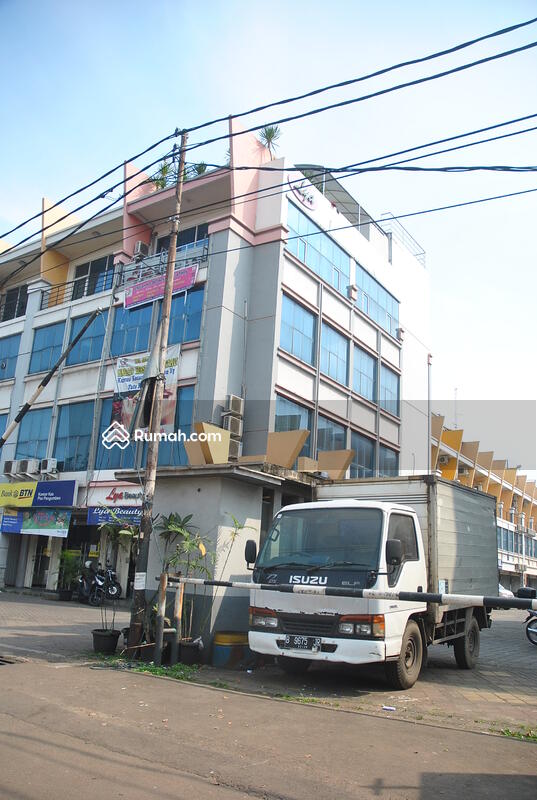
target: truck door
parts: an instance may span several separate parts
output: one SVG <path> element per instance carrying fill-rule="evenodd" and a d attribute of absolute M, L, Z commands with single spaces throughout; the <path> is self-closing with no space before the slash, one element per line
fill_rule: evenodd
<path fill-rule="evenodd" d="M 387 577 L 388 587 L 400 591 L 416 592 L 420 588 L 426 592 L 426 571 L 423 556 L 420 552 L 414 518 L 410 515 L 397 512 L 390 514 L 387 539 L 398 539 L 402 544 L 402 561 L 400 566 L 390 572 Z M 387 601 L 388 614 L 386 616 L 386 640 L 387 656 L 399 654 L 400 642 L 410 615 L 417 610 L 425 610 L 426 604 L 395 601 Z"/>

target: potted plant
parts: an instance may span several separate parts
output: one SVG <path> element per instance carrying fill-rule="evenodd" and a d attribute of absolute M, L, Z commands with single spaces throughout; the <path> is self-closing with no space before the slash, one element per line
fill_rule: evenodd
<path fill-rule="evenodd" d="M 190 524 L 192 514 L 183 518 L 178 514 L 172 513 L 167 516 L 163 515 L 160 522 L 156 527 L 160 530 L 160 535 L 166 544 L 166 554 L 164 560 L 164 569 L 175 568 L 176 574 L 180 574 L 186 577 L 211 577 L 206 546 L 202 536 Z M 200 635 L 193 637 L 194 605 L 193 599 L 185 602 L 182 618 L 181 641 L 181 662 L 189 664 L 199 663 L 203 646 L 203 641 Z M 168 556 L 168 548 L 174 546 L 172 554 Z"/>
<path fill-rule="evenodd" d="M 109 616 L 104 592 L 101 597 L 100 611 L 101 615 L 101 628 L 92 630 L 94 652 L 111 655 L 116 651 L 118 639 L 122 631 L 114 628 L 117 603 L 114 599 L 111 601 L 112 607 L 111 617 Z"/>
<path fill-rule="evenodd" d="M 63 550 L 60 555 L 59 569 L 58 592 L 60 601 L 70 601 L 72 598 L 74 582 L 79 572 L 79 559 L 76 554 L 69 550 Z"/>

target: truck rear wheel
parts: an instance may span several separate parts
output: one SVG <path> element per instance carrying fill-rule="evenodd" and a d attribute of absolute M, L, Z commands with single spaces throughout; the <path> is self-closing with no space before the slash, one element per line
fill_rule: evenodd
<path fill-rule="evenodd" d="M 310 665 L 311 661 L 307 659 L 286 657 L 278 657 L 278 665 L 287 673 L 293 675 L 300 675 L 305 674 Z"/>
<path fill-rule="evenodd" d="M 478 623 L 475 617 L 472 617 L 471 621 L 465 633 L 465 635 L 454 640 L 454 653 L 457 665 L 461 669 L 474 669 L 477 662 L 480 650 L 480 631 Z"/>
<path fill-rule="evenodd" d="M 422 665 L 423 655 L 423 643 L 420 630 L 417 624 L 414 620 L 410 620 L 407 625 L 402 640 L 401 651 L 397 660 L 387 662 L 385 666 L 387 680 L 392 688 L 400 690 L 405 690 L 411 688 L 418 679 Z"/>

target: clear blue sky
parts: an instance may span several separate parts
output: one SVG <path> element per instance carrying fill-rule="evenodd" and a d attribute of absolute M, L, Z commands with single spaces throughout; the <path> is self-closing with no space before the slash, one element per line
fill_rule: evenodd
<path fill-rule="evenodd" d="M 38 209 L 42 194 L 55 199 L 172 130 L 372 70 L 436 50 L 537 15 L 537 2 L 493 0 L 443 3 L 293 0 L 266 3 L 237 0 L 202 2 L 95 0 L 85 3 L 62 0 L 0 0 L 2 97 L 0 226 L 2 230 Z M 452 398 L 456 386 L 460 398 L 536 398 L 535 331 L 536 266 L 534 237 L 537 195 L 417 218 L 406 225 L 426 250 L 432 282 L 434 393 L 437 398 Z M 537 111 L 537 49 L 454 76 L 283 127 L 279 152 L 299 162 L 348 163 Z M 398 213 L 537 186 L 537 175 L 472 173 L 460 175 L 385 173 L 356 177 L 346 184 L 374 217 L 387 210 Z M 326 96 L 334 100 L 449 67 L 537 39 L 536 25 L 452 56 Z M 431 164 L 535 164 L 537 134 L 530 134 L 436 158 Z M 225 146 L 198 153 L 201 160 L 223 160 Z"/>

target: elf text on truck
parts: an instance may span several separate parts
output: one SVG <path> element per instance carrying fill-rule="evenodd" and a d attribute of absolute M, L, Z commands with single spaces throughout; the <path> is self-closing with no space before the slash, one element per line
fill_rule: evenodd
<path fill-rule="evenodd" d="M 494 497 L 430 476 L 341 482 L 317 488 L 317 502 L 288 506 L 279 511 L 257 558 L 255 542 L 246 543 L 246 560 L 255 564 L 253 579 L 255 583 L 339 587 L 397 592 L 433 592 L 497 596 L 498 582 Z M 429 645 L 439 643 L 452 645 L 459 668 L 473 669 L 479 653 L 480 630 L 491 626 L 489 611 L 483 607 L 452 607 L 416 602 L 327 596 L 252 589 L 251 595 L 249 644 L 255 652 L 277 656 L 282 667 L 291 672 L 305 671 L 314 660 L 360 664 L 384 662 L 388 680 L 395 688 L 407 689 L 416 682 Z"/>

